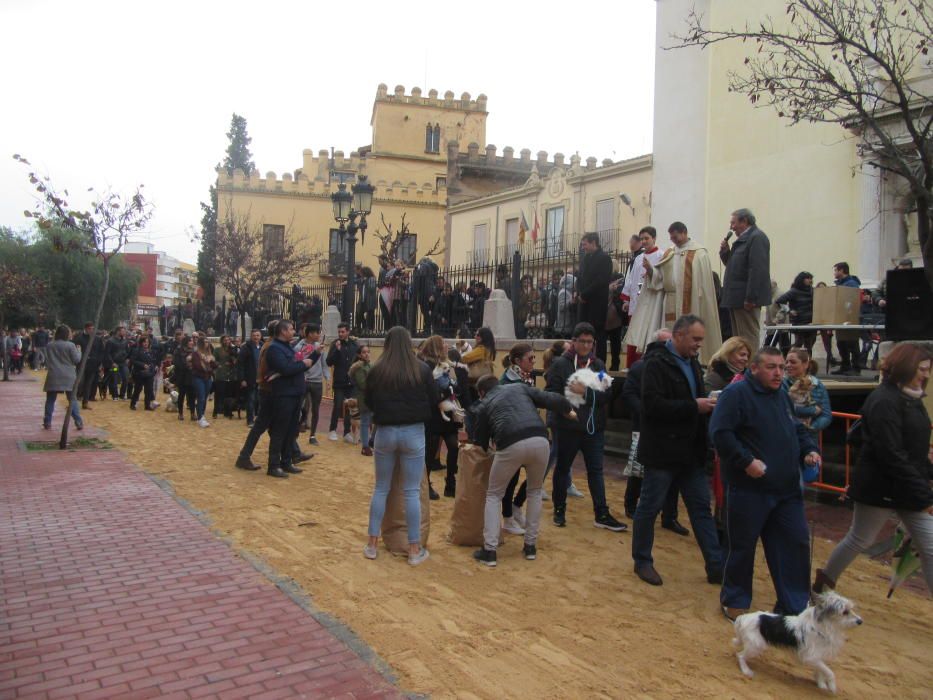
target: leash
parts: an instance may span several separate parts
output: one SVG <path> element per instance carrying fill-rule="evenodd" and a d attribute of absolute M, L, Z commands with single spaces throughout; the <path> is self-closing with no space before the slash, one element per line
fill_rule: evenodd
<path fill-rule="evenodd" d="M 596 409 L 596 390 L 592 391 L 593 396 L 591 410 L 586 422 L 585 428 L 588 435 L 594 435 L 596 431 L 596 421 L 595 417 Z"/>

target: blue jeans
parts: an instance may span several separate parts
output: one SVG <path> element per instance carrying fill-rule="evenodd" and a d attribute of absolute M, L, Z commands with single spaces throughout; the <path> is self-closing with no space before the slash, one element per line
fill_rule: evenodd
<path fill-rule="evenodd" d="M 51 426 L 52 418 L 57 397 L 60 392 L 56 391 L 48 391 L 46 395 L 43 424 L 46 426 Z M 82 426 L 83 424 L 79 410 L 79 406 L 72 391 L 68 391 L 63 393 L 65 393 L 70 405 L 71 414 L 76 426 Z"/>
<path fill-rule="evenodd" d="M 403 488 L 405 500 L 406 518 L 409 543 L 420 543 L 420 487 L 424 469 L 425 442 L 424 437 L 424 424 L 419 423 L 404 425 L 380 425 L 375 438 L 375 459 L 376 483 L 371 501 L 368 532 L 370 536 L 379 536 L 387 499 L 397 462 L 403 471 Z"/>
<path fill-rule="evenodd" d="M 582 452 L 587 474 L 587 481 L 593 504 L 594 512 L 597 517 L 608 511 L 606 502 L 603 469 L 603 459 L 605 439 L 602 431 L 590 435 L 582 431 L 564 430 L 555 432 L 557 447 L 557 459 L 553 480 L 553 505 L 555 509 L 566 507 L 567 490 L 571 480 L 571 466 L 578 452 Z"/>
<path fill-rule="evenodd" d="M 255 384 L 251 387 L 247 387 L 245 390 L 245 397 L 247 417 L 247 423 L 254 423 L 258 410 L 258 389 Z"/>
<path fill-rule="evenodd" d="M 751 606 L 755 553 L 760 536 L 777 597 L 775 612 L 783 614 L 799 614 L 807 607 L 809 599 L 810 571 L 809 546 L 809 533 L 801 491 L 780 495 L 740 488 L 730 484 L 726 490 L 725 518 L 727 545 L 725 556 L 724 579 L 720 597 L 723 605 L 734 608 L 747 609 Z"/>
<path fill-rule="evenodd" d="M 655 521 L 666 502 L 672 483 L 679 489 L 685 504 L 694 533 L 704 559 L 707 574 L 718 574 L 722 568 L 722 556 L 715 523 L 711 511 L 710 489 L 705 471 L 701 464 L 684 470 L 678 471 L 646 467 L 639 498 L 633 520 L 632 555 L 636 566 L 653 565 L 652 553 Z"/>
<path fill-rule="evenodd" d="M 360 421 L 360 442 L 362 447 L 367 447 L 369 442 L 369 432 L 371 423 L 372 415 L 371 411 L 361 410 Z"/>
<path fill-rule="evenodd" d="M 199 420 L 204 417 L 206 406 L 206 400 L 211 388 L 212 380 L 193 376 L 192 381 L 195 390 L 196 400 L 196 415 Z"/>

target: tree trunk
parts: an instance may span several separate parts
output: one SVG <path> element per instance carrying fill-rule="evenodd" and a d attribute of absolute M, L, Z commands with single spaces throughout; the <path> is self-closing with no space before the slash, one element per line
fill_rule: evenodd
<path fill-rule="evenodd" d="M 82 356 L 76 375 L 76 379 L 73 391 L 74 400 L 79 401 L 79 389 L 82 385 L 88 358 L 92 350 L 109 285 L 110 272 L 109 267 L 109 257 L 105 256 L 103 260 L 104 276 L 103 285 L 94 320 L 94 337 L 89 338 L 87 349 Z M 70 403 L 67 411 L 66 409 L 59 445 L 60 450 L 67 449 L 68 435 L 71 418 L 71 408 Z"/>

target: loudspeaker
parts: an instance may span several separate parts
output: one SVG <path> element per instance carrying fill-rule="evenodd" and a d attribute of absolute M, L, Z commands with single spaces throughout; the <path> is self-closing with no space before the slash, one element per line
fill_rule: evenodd
<path fill-rule="evenodd" d="M 885 334 L 887 339 L 896 341 L 907 340 L 933 340 L 933 293 L 925 277 L 923 269 L 888 270 L 886 281 Z"/>

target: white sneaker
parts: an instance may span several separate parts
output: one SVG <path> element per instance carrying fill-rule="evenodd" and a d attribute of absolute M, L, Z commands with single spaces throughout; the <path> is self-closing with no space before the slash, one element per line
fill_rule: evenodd
<path fill-rule="evenodd" d="M 364 557 L 373 560 L 377 558 L 378 553 L 376 547 L 370 544 L 366 544 L 363 550 Z"/>
<path fill-rule="evenodd" d="M 525 515 L 522 508 L 518 507 L 513 504 L 513 514 L 512 518 L 518 526 L 525 529 L 527 525 Z"/>
<path fill-rule="evenodd" d="M 426 548 L 422 547 L 419 552 L 415 555 L 409 556 L 408 561 L 409 565 L 413 566 L 417 566 L 422 563 L 429 558 L 430 555 L 428 550 Z"/>
<path fill-rule="evenodd" d="M 502 529 L 507 532 L 512 534 L 521 535 L 525 535 L 525 529 L 518 524 L 513 517 L 503 519 Z"/>
<path fill-rule="evenodd" d="M 346 433 L 343 438 L 346 443 L 351 444 L 356 444 L 356 441 L 353 436 L 352 433 Z"/>
<path fill-rule="evenodd" d="M 567 491 L 567 495 L 572 497 L 581 498 L 585 495 L 577 488 L 572 481 Z"/>
<path fill-rule="evenodd" d="M 338 441 L 339 439 L 338 435 L 337 435 L 336 431 L 331 431 L 328 436 L 329 441 Z"/>
<path fill-rule="evenodd" d="M 202 416 L 202 418 L 198 420 L 198 425 L 202 428 L 204 428 L 209 427 L 210 423 L 204 418 Z"/>
<path fill-rule="evenodd" d="M 150 408 L 154 410 L 160 406 L 160 403 L 156 401 L 152 401 L 151 403 L 150 401 Z"/>

